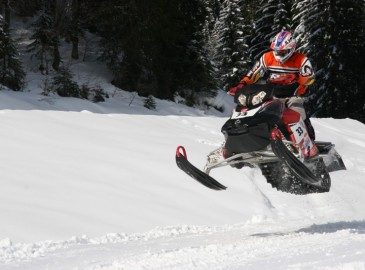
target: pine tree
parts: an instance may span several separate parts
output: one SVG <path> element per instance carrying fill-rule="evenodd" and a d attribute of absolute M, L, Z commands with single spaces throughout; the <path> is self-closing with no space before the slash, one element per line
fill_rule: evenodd
<path fill-rule="evenodd" d="M 204 23 L 206 16 L 206 10 L 200 0 L 187 1 L 169 0 L 161 0 L 146 6 L 149 11 L 146 20 L 146 24 L 149 30 L 147 36 L 145 52 L 147 59 L 152 60 L 147 62 L 147 69 L 151 71 L 152 79 L 156 85 L 156 92 L 152 92 L 156 97 L 172 99 L 176 92 L 183 96 L 187 96 L 193 94 L 194 96 L 214 94 L 214 81 L 211 77 L 211 67 L 205 51 L 204 37 L 202 33 Z M 157 23 L 156 18 L 160 18 Z"/>
<path fill-rule="evenodd" d="M 308 99 L 309 113 L 322 117 L 332 117 L 339 118 L 350 117 L 364 122 L 364 95 L 362 90 L 364 85 L 364 72 L 358 60 L 364 58 L 364 49 L 365 39 L 364 28 L 365 24 L 364 17 L 364 2 L 355 0 L 307 0 L 303 1 L 298 1 L 295 6 L 297 10 L 304 10 L 294 17 L 304 25 L 305 31 L 302 38 L 303 42 L 301 48 L 310 58 L 316 72 L 316 81 L 314 85 L 310 87 L 311 93 Z"/>
<path fill-rule="evenodd" d="M 204 4 L 206 9 L 206 16 L 204 24 L 202 31 L 202 36 L 204 40 L 204 44 L 203 46 L 207 61 L 210 63 L 210 75 L 212 79 L 213 77 L 218 87 L 219 85 L 219 79 L 220 79 L 218 75 L 219 71 L 218 62 L 214 61 L 214 57 L 216 53 L 216 47 L 214 31 L 215 26 L 218 19 L 221 6 L 220 0 L 204 0 Z"/>
<path fill-rule="evenodd" d="M 221 8 L 221 4 L 219 0 L 203 0 L 205 8 L 206 8 L 207 12 L 205 23 L 204 31 L 207 36 L 212 34 L 216 21 L 219 17 L 220 10 Z"/>
<path fill-rule="evenodd" d="M 257 4 L 258 8 L 255 14 L 255 18 L 254 29 L 252 39 L 252 45 L 250 49 L 251 57 L 256 60 L 266 51 L 267 51 L 270 45 L 270 40 L 279 32 L 283 29 L 292 29 L 291 20 L 292 17 L 291 12 L 291 0 L 260 0 Z"/>
<path fill-rule="evenodd" d="M 55 90 L 58 94 L 59 95 L 63 97 L 74 97 L 79 98 L 80 96 L 80 89 L 76 82 L 73 80 L 73 76 L 69 69 L 65 67 L 60 67 L 58 72 L 56 76 L 53 78 L 53 82 L 52 83 Z"/>
<path fill-rule="evenodd" d="M 145 19 L 138 5 L 138 1 L 131 0 L 122 2 L 117 0 L 112 0 L 104 5 L 94 6 L 97 10 L 95 18 L 98 23 L 94 22 L 97 30 L 101 36 L 102 55 L 101 59 L 106 62 L 108 66 L 114 74 L 113 84 L 123 89 L 136 92 L 140 90 L 139 82 L 143 76 L 143 72 L 145 69 L 145 78 L 149 81 L 150 74 L 145 68 L 145 58 L 142 52 L 143 44 L 147 34 L 143 31 L 148 31 L 144 24 Z"/>
<path fill-rule="evenodd" d="M 169 0 L 144 1 L 140 0 L 120 1 L 114 0 L 112 5 L 102 8 L 100 16 L 107 19 L 99 26 L 102 36 L 103 58 L 115 73 L 114 84 L 127 90 L 136 91 L 145 96 L 151 94 L 160 98 L 173 99 L 175 92 L 186 94 L 212 91 L 213 80 L 210 75 L 210 63 L 206 55 L 202 30 L 206 16 L 205 9 L 200 0 L 187 1 Z"/>
<path fill-rule="evenodd" d="M 331 0 L 329 7 L 330 22 L 329 43 L 329 61 L 324 83 L 322 87 L 325 89 L 323 98 L 326 104 L 320 114 L 337 118 L 342 118 L 349 117 L 363 121 L 365 120 L 364 105 L 364 99 L 365 95 L 363 94 L 364 78 L 365 72 L 359 60 L 364 58 L 365 54 L 364 50 L 365 38 L 364 28 L 365 24 L 364 17 L 364 2 L 355 0 Z"/>
<path fill-rule="evenodd" d="M 79 14 L 80 16 L 79 7 L 79 1 L 77 0 L 72 0 L 72 4 L 71 21 L 70 19 L 71 23 L 69 30 L 69 34 L 72 44 L 72 50 L 71 57 L 74 59 L 79 59 L 79 49 L 78 51 L 79 36 L 82 32 L 80 25 Z"/>
<path fill-rule="evenodd" d="M 63 37 L 67 43 L 71 43 L 71 57 L 76 60 L 79 59 L 79 38 L 84 36 L 85 28 L 88 24 L 90 20 L 89 15 L 91 18 L 96 14 L 92 13 L 88 14 L 90 6 L 86 6 L 88 1 L 84 0 L 57 0 L 59 1 L 54 1 L 52 7 L 53 11 L 53 15 L 55 23 L 55 31 L 58 35 L 61 41 Z M 59 57 L 59 65 L 61 61 Z"/>
<path fill-rule="evenodd" d="M 13 10 L 20 16 L 34 16 L 41 8 L 42 0 L 10 0 L 12 9 Z"/>
<path fill-rule="evenodd" d="M 40 64 L 39 68 L 42 74 L 49 74 L 49 64 L 51 60 L 52 56 L 53 47 L 57 44 L 57 37 L 54 31 L 53 22 L 53 18 L 45 12 L 42 12 L 35 22 L 32 25 L 34 30 L 33 34 L 31 38 L 34 41 L 28 45 L 28 49 L 30 52 L 32 51 L 36 52 L 33 54 L 40 60 Z"/>
<path fill-rule="evenodd" d="M 242 42 L 241 47 L 243 48 L 242 55 L 241 70 L 238 71 L 239 75 L 238 78 L 242 78 L 252 67 L 254 60 L 250 52 L 250 48 L 252 47 L 252 34 L 254 31 L 254 13 L 257 4 L 255 0 L 246 0 L 241 3 L 241 9 L 244 13 L 243 21 L 241 22 L 242 26 Z"/>
<path fill-rule="evenodd" d="M 156 102 L 153 96 L 151 95 L 149 95 L 144 101 L 144 107 L 145 107 L 150 110 L 155 110 L 156 108 Z"/>
<path fill-rule="evenodd" d="M 52 49 L 53 53 L 53 57 L 52 66 L 54 70 L 58 71 L 61 63 L 61 57 L 59 49 L 60 43 L 60 37 L 64 22 L 67 0 L 49 0 L 48 2 L 47 11 L 53 18 L 53 29 L 54 37 Z"/>
<path fill-rule="evenodd" d="M 328 33 L 329 29 L 328 24 L 328 5 L 327 0 L 299 0 L 294 3 L 294 21 L 295 25 L 303 25 L 303 32 L 298 37 L 298 44 L 297 49 L 307 55 L 313 66 L 316 80 L 314 84 L 308 88 L 308 98 L 306 99 L 307 111 L 308 115 L 316 114 L 316 112 L 320 108 L 323 101 L 322 97 L 325 89 L 323 84 L 325 80 L 326 72 L 329 60 L 328 48 L 329 46 L 329 37 Z"/>
<path fill-rule="evenodd" d="M 0 83 L 4 85 L 13 90 L 18 91 L 23 87 L 24 83 L 25 73 L 23 69 L 21 61 L 19 59 L 19 54 L 15 45 L 13 41 L 10 37 L 9 28 L 10 20 L 5 23 L 2 16 L 0 14 Z"/>
<path fill-rule="evenodd" d="M 218 19 L 216 22 L 213 33 L 213 37 L 211 41 L 215 50 L 214 60 L 217 64 L 218 72 L 218 79 L 221 87 L 227 89 L 238 82 L 240 78 L 244 63 L 244 54 L 247 50 L 246 44 L 244 38 L 244 21 L 243 14 L 241 10 L 242 1 L 238 0 L 225 0 L 222 4 Z"/>
<path fill-rule="evenodd" d="M 43 0 L 42 9 L 41 13 L 37 19 L 32 25 L 34 31 L 32 36 L 33 42 L 27 46 L 30 51 L 35 51 L 35 55 L 41 62 L 39 68 L 43 74 L 49 74 L 49 64 L 51 63 L 53 69 L 57 71 L 62 61 L 59 49 L 60 43 L 60 38 L 65 21 L 64 22 L 67 6 L 66 4 L 67 0 L 57 0 L 47 1 Z"/>

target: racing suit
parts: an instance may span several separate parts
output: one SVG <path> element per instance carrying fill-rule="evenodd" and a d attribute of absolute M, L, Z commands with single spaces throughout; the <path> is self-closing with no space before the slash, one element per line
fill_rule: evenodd
<path fill-rule="evenodd" d="M 285 104 L 286 108 L 283 113 L 282 120 L 286 126 L 291 138 L 295 142 L 299 140 L 296 136 L 299 129 L 301 138 L 306 133 L 301 131 L 305 129 L 313 143 L 315 139 L 315 133 L 313 128 L 304 108 L 304 101 L 301 96 L 306 92 L 306 87 L 314 82 L 314 75 L 311 63 L 306 56 L 298 52 L 294 52 L 290 58 L 281 64 L 276 59 L 272 51 L 263 54 L 246 76 L 242 78 L 237 86 L 230 89 L 228 94 L 235 95 L 235 92 L 239 89 L 244 92 L 244 86 L 250 84 L 256 83 L 260 78 L 264 78 L 266 76 L 267 83 L 276 85 L 274 92 L 275 98 L 279 99 Z M 316 147 L 311 147 L 312 150 L 305 153 L 307 157 L 314 156 L 317 152 Z M 310 145 L 314 145 L 312 142 Z"/>
<path fill-rule="evenodd" d="M 307 57 L 298 52 L 294 52 L 290 58 L 281 64 L 274 57 L 273 51 L 268 52 L 263 54 L 246 76 L 242 78 L 237 86 L 230 89 L 227 94 L 234 95 L 237 89 L 244 87 L 244 85 L 255 83 L 261 78 L 267 77 L 267 82 L 272 84 L 291 85 L 292 87 L 284 87 L 282 92 L 277 90 L 274 95 L 278 98 L 285 98 L 285 103 L 287 107 L 299 113 L 304 121 L 306 118 L 306 113 L 303 105 L 304 101 L 300 96 L 306 92 L 306 86 L 311 85 L 314 81 L 314 74 L 311 63 Z"/>

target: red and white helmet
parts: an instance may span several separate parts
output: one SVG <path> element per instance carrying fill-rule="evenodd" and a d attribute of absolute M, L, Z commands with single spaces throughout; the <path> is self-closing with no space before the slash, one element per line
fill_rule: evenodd
<path fill-rule="evenodd" d="M 270 48 L 273 50 L 274 56 L 277 61 L 281 64 L 288 60 L 294 52 L 296 48 L 297 43 L 292 33 L 288 31 L 282 31 L 276 35 L 272 41 Z"/>

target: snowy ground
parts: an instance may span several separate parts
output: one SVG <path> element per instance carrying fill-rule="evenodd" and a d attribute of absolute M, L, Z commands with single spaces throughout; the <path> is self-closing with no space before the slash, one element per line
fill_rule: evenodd
<path fill-rule="evenodd" d="M 200 168 L 204 165 L 206 154 L 223 142 L 220 128 L 227 118 L 219 114 L 211 115 L 168 102 L 158 101 L 158 111 L 147 111 L 138 97 L 131 106 L 122 100 L 132 94 L 124 92 L 104 103 L 96 104 L 74 99 L 64 99 L 54 96 L 46 97 L 33 93 L 15 93 L 1 90 L 0 95 L 0 168 L 0 269 L 88 269 L 99 270 L 132 269 L 365 269 L 365 160 L 365 125 L 353 120 L 312 119 L 319 140 L 332 140 L 349 170 L 331 173 L 332 188 L 330 193 L 299 196 L 283 193 L 272 189 L 258 170 L 246 168 L 239 170 L 225 167 L 211 174 L 229 188 L 225 191 L 212 191 L 199 184 L 178 169 L 174 161 L 175 147 L 181 144 L 187 148 L 189 159 Z"/>
<path fill-rule="evenodd" d="M 189 160 L 198 167 L 204 167 L 206 154 L 221 144 L 223 139 L 220 129 L 228 116 L 211 110 L 207 112 L 164 101 L 157 101 L 157 111 L 144 109 L 142 99 L 132 93 L 117 91 L 109 83 L 111 76 L 92 56 L 84 54 L 86 61 L 69 62 L 77 82 L 100 86 L 110 93 L 111 98 L 103 103 L 95 104 L 82 100 L 40 95 L 47 78 L 38 74 L 36 61 L 29 63 L 30 56 L 23 55 L 23 61 L 28 61 L 28 74 L 25 92 L 17 93 L 0 90 L 0 270 L 55 270 L 188 269 L 238 269 L 273 270 L 292 269 L 364 270 L 365 264 L 365 125 L 353 120 L 312 119 L 319 140 L 332 141 L 344 160 L 347 171 L 331 172 L 332 186 L 330 193 L 297 196 L 276 191 L 268 184 L 258 170 L 246 168 L 239 170 L 226 167 L 211 173 L 214 177 L 229 188 L 225 191 L 212 191 L 201 185 L 179 170 L 175 162 L 175 150 L 178 145 L 185 145 Z M 30 34 L 28 24 L 19 24 L 14 30 L 23 49 Z M 228 113 L 231 101 L 229 96 L 222 94 L 215 101 L 220 105 L 225 104 Z"/>

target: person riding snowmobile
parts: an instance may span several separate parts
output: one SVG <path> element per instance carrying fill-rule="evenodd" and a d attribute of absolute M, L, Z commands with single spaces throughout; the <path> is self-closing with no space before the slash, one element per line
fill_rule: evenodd
<path fill-rule="evenodd" d="M 315 80 L 312 66 L 308 58 L 304 55 L 296 51 L 297 42 L 293 34 L 289 31 L 280 31 L 273 39 L 270 47 L 271 51 L 264 53 L 249 72 L 240 80 L 239 84 L 229 90 L 228 94 L 235 96 L 236 92 L 244 91 L 244 86 L 258 82 L 260 78 L 266 79 L 267 84 L 275 84 L 274 96 L 285 102 L 286 108 L 284 112 L 282 120 L 287 126 L 303 121 L 310 137 L 314 142 L 315 136 L 314 130 L 304 108 L 304 101 L 301 95 L 305 94 L 307 86 L 311 85 Z"/>

